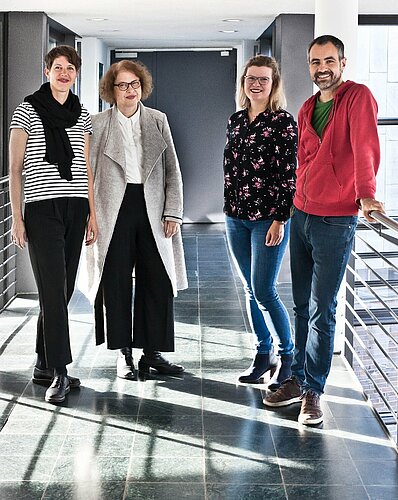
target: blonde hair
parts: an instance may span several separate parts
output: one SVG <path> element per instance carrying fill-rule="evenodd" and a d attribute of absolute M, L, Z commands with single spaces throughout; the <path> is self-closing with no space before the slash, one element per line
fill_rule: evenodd
<path fill-rule="evenodd" d="M 282 81 L 277 61 L 273 57 L 261 55 L 258 55 L 253 57 L 247 62 L 240 80 L 239 97 L 238 102 L 240 107 L 244 109 L 246 108 L 250 108 L 250 100 L 246 95 L 244 89 L 245 77 L 250 67 L 254 66 L 259 67 L 268 67 L 272 69 L 272 87 L 267 108 L 272 111 L 276 111 L 286 106 L 286 100 L 283 88 Z"/>
<path fill-rule="evenodd" d="M 128 71 L 134 73 L 140 80 L 142 96 L 142 100 L 148 99 L 153 89 L 152 77 L 148 69 L 139 61 L 122 60 L 111 65 L 101 80 L 99 85 L 100 97 L 113 106 L 116 102 L 114 91 L 114 84 L 119 72 L 123 71 Z"/>

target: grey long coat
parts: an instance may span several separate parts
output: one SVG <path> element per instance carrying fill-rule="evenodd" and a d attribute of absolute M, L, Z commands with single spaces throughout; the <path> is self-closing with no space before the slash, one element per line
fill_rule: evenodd
<path fill-rule="evenodd" d="M 140 121 L 142 131 L 144 192 L 149 220 L 158 250 L 172 285 L 174 296 L 178 295 L 177 291 L 188 287 L 181 234 L 179 231 L 174 237 L 168 239 L 164 236 L 163 219 L 182 222 L 183 206 L 182 181 L 178 161 L 166 115 L 156 110 L 146 107 L 140 103 L 141 112 Z M 90 150 L 91 164 L 94 176 L 94 196 L 99 234 L 98 241 L 91 247 L 86 248 L 83 264 L 86 268 L 87 283 L 82 287 L 91 301 L 94 301 L 101 278 L 105 260 L 127 184 L 125 154 L 117 114 L 117 108 L 114 107 L 92 117 L 93 131 Z"/>

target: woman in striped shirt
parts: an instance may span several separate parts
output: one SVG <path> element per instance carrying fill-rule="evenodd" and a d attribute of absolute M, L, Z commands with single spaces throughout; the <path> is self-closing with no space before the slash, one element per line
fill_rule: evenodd
<path fill-rule="evenodd" d="M 67 375 L 66 365 L 72 362 L 69 334 L 67 306 L 73 292 L 83 239 L 86 231 L 86 245 L 92 245 L 97 239 L 97 227 L 94 208 L 92 175 L 89 163 L 89 136 L 92 132 L 90 116 L 71 91 L 81 65 L 81 58 L 71 46 L 57 46 L 45 56 L 45 74 L 48 80 L 38 91 L 29 96 L 16 108 L 11 122 L 10 145 L 10 191 L 12 211 L 12 238 L 15 245 L 22 249 L 28 241 L 29 254 L 39 294 L 40 310 L 38 318 L 36 348 L 37 358 L 33 374 L 33 382 L 49 385 L 45 397 L 46 401 L 53 403 L 63 402 L 71 387 L 79 387 L 80 380 Z M 24 190 L 25 212 L 22 216 L 22 191 Z M 25 184 L 22 190 L 22 173 L 25 169 Z"/>

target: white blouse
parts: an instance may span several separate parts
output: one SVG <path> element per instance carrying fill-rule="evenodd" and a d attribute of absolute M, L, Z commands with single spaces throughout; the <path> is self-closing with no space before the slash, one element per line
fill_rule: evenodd
<path fill-rule="evenodd" d="M 129 118 L 124 115 L 118 110 L 118 119 L 121 130 L 125 152 L 126 160 L 126 178 L 128 183 L 140 184 L 143 182 L 142 175 L 142 138 L 140 122 L 140 109 L 139 106 L 137 112 Z"/>

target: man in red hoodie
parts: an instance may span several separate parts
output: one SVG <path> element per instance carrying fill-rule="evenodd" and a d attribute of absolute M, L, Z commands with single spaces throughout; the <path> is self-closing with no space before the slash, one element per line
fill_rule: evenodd
<path fill-rule="evenodd" d="M 369 89 L 365 86 L 349 81 L 343 82 L 343 73 L 346 63 L 343 44 L 336 36 L 324 35 L 312 41 L 308 49 L 308 60 L 311 79 L 319 87 L 319 92 L 304 103 L 298 116 L 299 138 L 297 180 L 290 234 L 291 268 L 295 318 L 295 354 L 292 366 L 292 377 L 286 380 L 277 391 L 266 396 L 263 403 L 268 406 L 277 407 L 301 402 L 299 422 L 306 425 L 314 425 L 323 422 L 320 400 L 330 369 L 333 352 L 336 317 L 337 294 L 345 272 L 354 237 L 359 208 L 369 221 L 373 220 L 369 214 L 374 210 L 384 212 L 383 204 L 374 199 L 376 186 L 375 177 L 380 161 L 380 151 L 377 127 L 377 104 Z"/>

